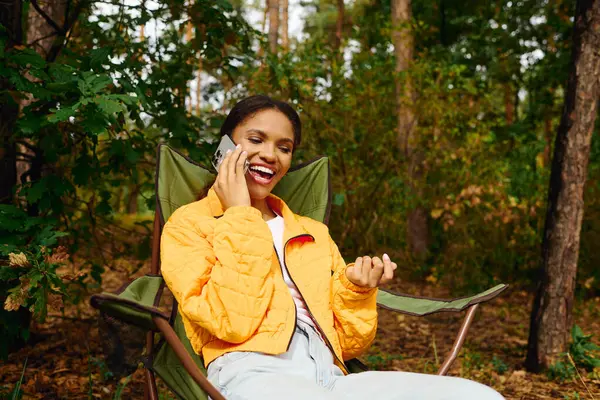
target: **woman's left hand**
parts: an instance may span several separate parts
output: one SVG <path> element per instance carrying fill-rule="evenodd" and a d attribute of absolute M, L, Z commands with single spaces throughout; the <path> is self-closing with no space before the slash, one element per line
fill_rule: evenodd
<path fill-rule="evenodd" d="M 362 287 L 374 288 L 393 280 L 394 272 L 397 268 L 397 264 L 391 261 L 388 255 L 384 253 L 383 257 L 383 261 L 378 257 L 372 258 L 368 256 L 360 257 L 357 258 L 354 265 L 347 268 L 345 272 L 347 278 L 356 285 Z"/>

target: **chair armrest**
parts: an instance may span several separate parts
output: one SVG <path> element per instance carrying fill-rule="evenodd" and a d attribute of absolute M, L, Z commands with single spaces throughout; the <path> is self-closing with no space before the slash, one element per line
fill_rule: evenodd
<path fill-rule="evenodd" d="M 453 299 L 440 299 L 421 297 L 397 293 L 380 289 L 377 296 L 377 304 L 383 308 L 410 315 L 419 316 L 423 316 L 440 312 L 460 312 L 473 305 L 488 301 L 496 297 L 509 286 L 505 284 L 500 284 L 483 292 L 472 296 Z"/>
<path fill-rule="evenodd" d="M 124 286 L 115 293 L 108 293 L 106 292 L 92 296 L 90 300 L 91 305 L 99 310 L 103 313 L 111 317 L 136 326 L 150 330 L 159 330 L 153 320 L 153 317 L 159 317 L 168 320 L 170 316 L 157 308 L 164 286 L 163 278 L 159 276 L 147 275 L 142 277 L 138 278 Z"/>

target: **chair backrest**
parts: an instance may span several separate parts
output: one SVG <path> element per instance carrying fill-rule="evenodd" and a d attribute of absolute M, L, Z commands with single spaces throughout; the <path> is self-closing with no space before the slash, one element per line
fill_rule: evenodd
<path fill-rule="evenodd" d="M 163 225 L 177 208 L 197 200 L 207 193 L 208 186 L 212 184 L 216 175 L 211 169 L 207 169 L 166 145 L 160 145 L 158 149 L 156 176 L 157 209 L 161 223 Z M 292 168 L 274 189 L 273 193 L 282 199 L 297 214 L 310 217 L 323 223 L 328 223 L 331 201 L 331 191 L 328 159 L 324 156 Z M 183 366 L 169 345 L 159 342 L 152 361 L 151 369 L 180 397 L 187 399 L 207 399 L 208 397 L 195 382 Z M 175 303 L 171 319 L 171 323 L 179 338 L 199 367 L 206 374 L 201 357 L 194 352 L 185 332 L 181 318 L 177 313 L 177 304 Z"/>

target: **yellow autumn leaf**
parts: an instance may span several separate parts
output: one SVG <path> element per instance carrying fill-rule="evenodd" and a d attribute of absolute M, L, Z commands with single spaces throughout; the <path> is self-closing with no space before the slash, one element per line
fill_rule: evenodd
<path fill-rule="evenodd" d="M 12 267 L 26 267 L 30 266 L 30 263 L 29 263 L 25 254 L 21 252 L 17 254 L 13 253 L 9 253 L 9 265 Z"/>
<path fill-rule="evenodd" d="M 435 219 L 437 219 L 443 214 L 444 210 L 442 209 L 433 209 L 431 212 L 431 217 Z"/>

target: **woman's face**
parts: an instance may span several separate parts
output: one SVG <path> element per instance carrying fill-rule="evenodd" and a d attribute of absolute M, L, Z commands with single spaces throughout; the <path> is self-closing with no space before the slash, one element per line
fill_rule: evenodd
<path fill-rule="evenodd" d="M 294 136 L 292 124 L 284 114 L 275 109 L 266 109 L 245 120 L 234 129 L 232 136 L 234 143 L 241 145 L 243 150 L 247 152 L 250 165 L 246 175 L 246 179 L 251 199 L 260 200 L 266 198 L 275 186 L 290 168 L 294 143 Z"/>

